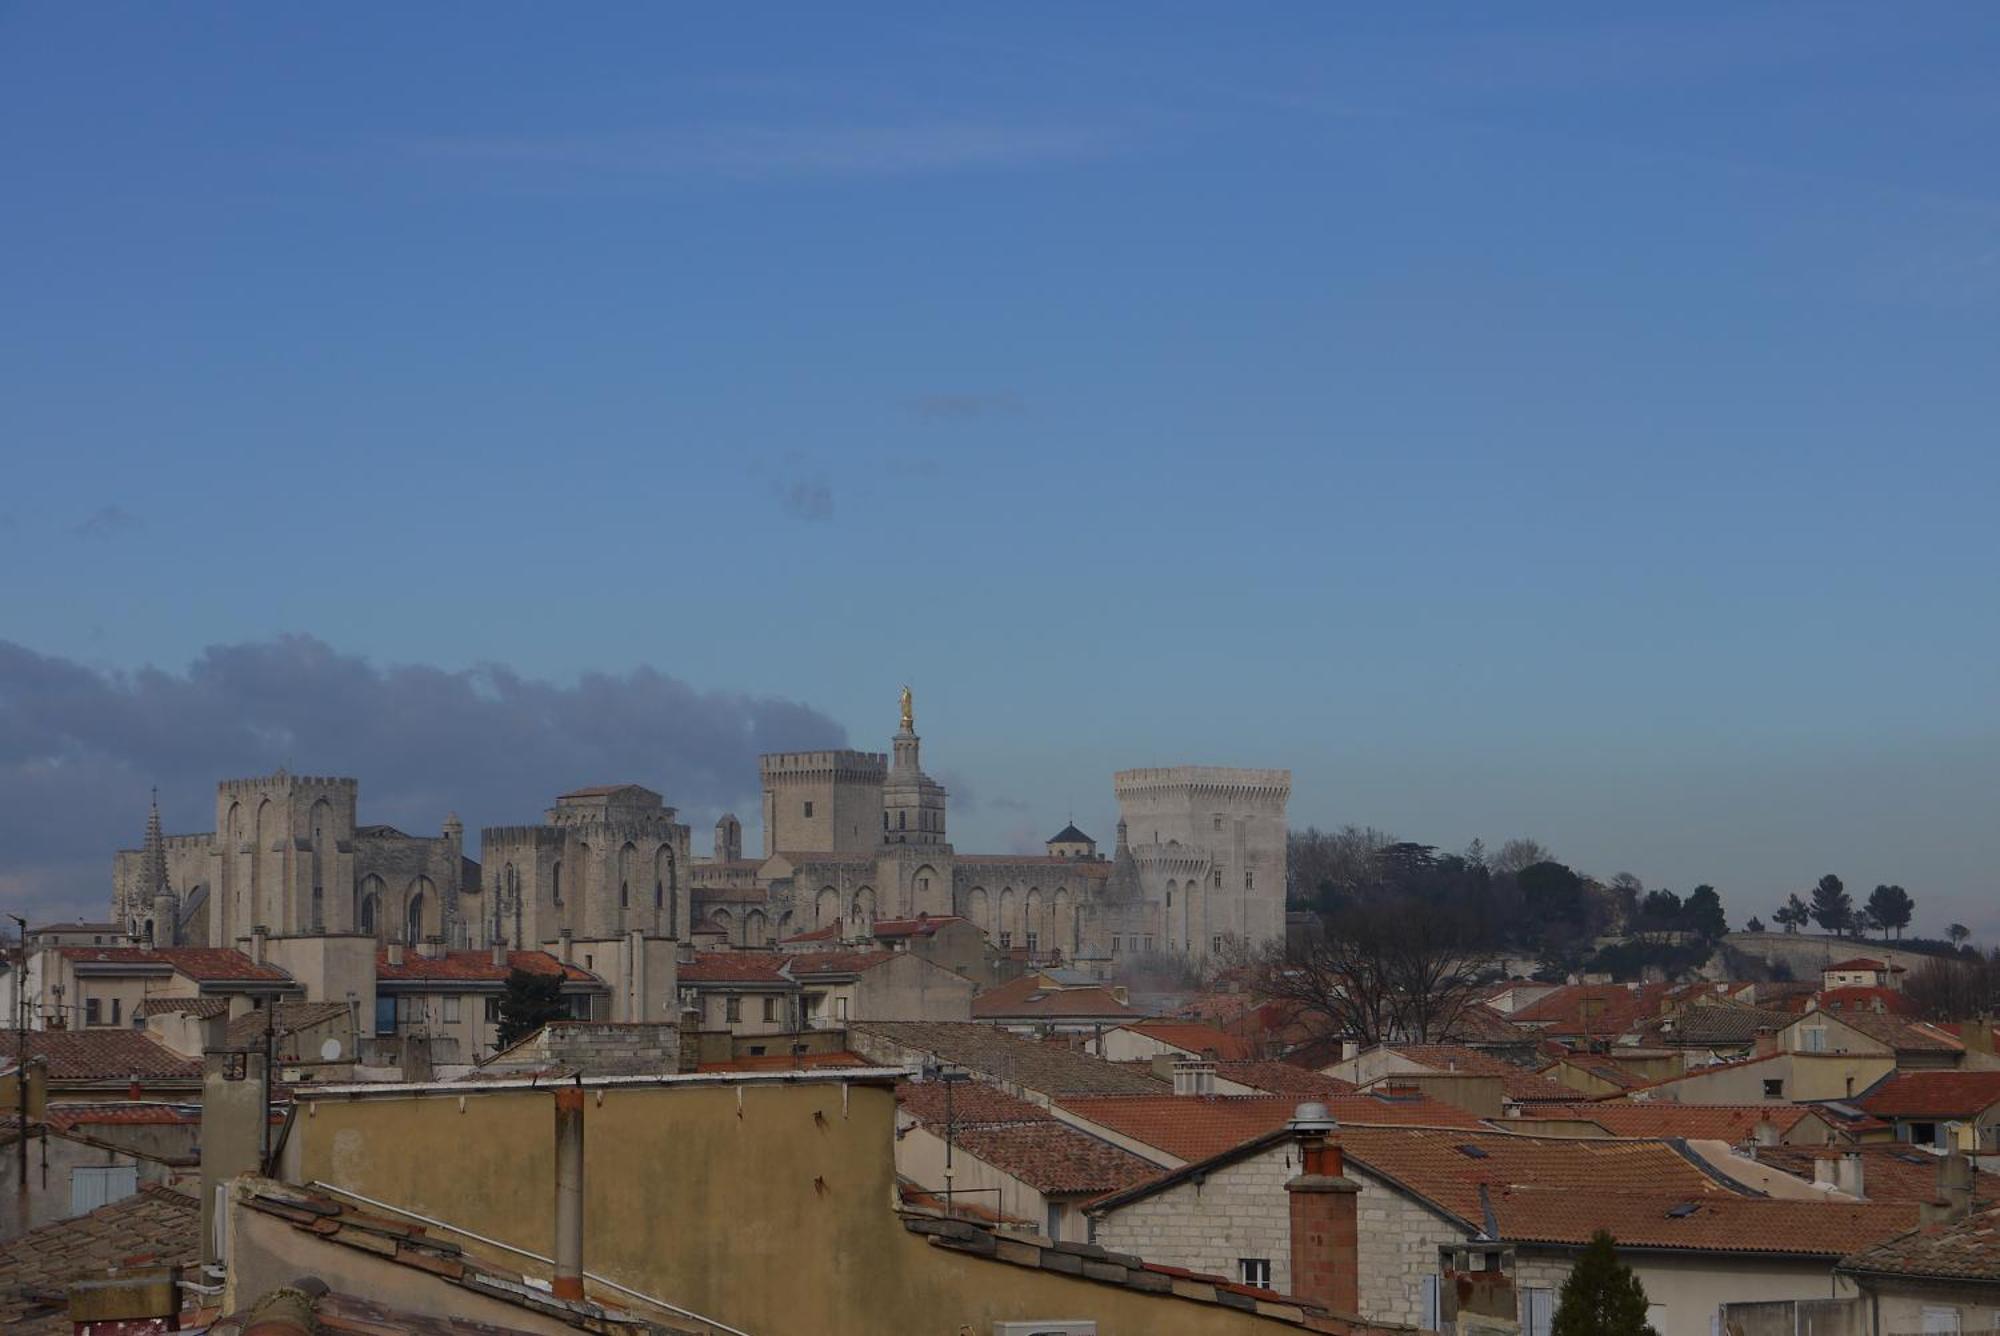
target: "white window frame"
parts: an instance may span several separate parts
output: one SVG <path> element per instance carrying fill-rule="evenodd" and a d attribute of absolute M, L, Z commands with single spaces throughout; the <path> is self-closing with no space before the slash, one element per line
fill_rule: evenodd
<path fill-rule="evenodd" d="M 1271 1260 L 1267 1258 L 1238 1258 L 1239 1283 L 1260 1288 L 1271 1288 Z"/>

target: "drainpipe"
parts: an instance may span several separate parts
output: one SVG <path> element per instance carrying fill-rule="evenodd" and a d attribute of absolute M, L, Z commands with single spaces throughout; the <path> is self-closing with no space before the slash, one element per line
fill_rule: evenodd
<path fill-rule="evenodd" d="M 583 1296 L 584 1091 L 579 1084 L 555 1092 L 555 1165 L 556 1195 L 553 1294 L 560 1299 L 582 1301 Z"/>

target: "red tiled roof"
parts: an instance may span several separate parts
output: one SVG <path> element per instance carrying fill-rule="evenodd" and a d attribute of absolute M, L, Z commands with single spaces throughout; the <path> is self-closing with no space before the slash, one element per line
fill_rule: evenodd
<path fill-rule="evenodd" d="M 1599 1229 L 1608 1229 L 1621 1245 L 1710 1251 L 1838 1256 L 1868 1238 L 1882 1238 L 1908 1227 L 1916 1215 L 1913 1205 L 1779 1200 L 1741 1196 L 1662 1141 L 1541 1138 L 1487 1131 L 1469 1134 L 1438 1131 L 1355 1128 L 1340 1135 L 1347 1152 L 1363 1169 L 1385 1176 L 1478 1228 L 1490 1210 L 1501 1240 L 1582 1245 Z"/>
<path fill-rule="evenodd" d="M 1217 1077 L 1272 1094 L 1303 1098 L 1324 1099 L 1333 1095 L 1352 1093 L 1356 1088 L 1354 1084 L 1292 1063 L 1274 1060 L 1222 1061 L 1216 1064 Z"/>
<path fill-rule="evenodd" d="M 1821 972 L 1837 972 L 1864 971 L 1887 972 L 1891 968 L 1884 961 L 1865 957 L 1856 957 L 1823 966 Z"/>
<path fill-rule="evenodd" d="M 1915 1071 L 1894 1073 L 1850 1103 L 1877 1117 L 1920 1119 L 1969 1119 L 2000 1102 L 2000 1071 Z"/>
<path fill-rule="evenodd" d="M 2000 1280 L 2000 1209 L 1981 1211 L 1955 1223 L 1919 1227 L 1851 1254 L 1841 1261 L 1838 1271 L 1981 1282 Z"/>
<path fill-rule="evenodd" d="M 1572 1052 L 1563 1055 L 1544 1072 L 1558 1065 L 1567 1065 L 1600 1080 L 1626 1090 L 1634 1089 L 1647 1085 L 1648 1081 L 1604 1056 L 1579 1052 Z"/>
<path fill-rule="evenodd" d="M 1141 1157 L 1060 1122 L 1053 1121 L 959 1127 L 953 1137 L 960 1153 L 969 1153 L 1042 1193 L 1094 1195 L 1128 1188 L 1157 1175 L 1157 1167 Z"/>
<path fill-rule="evenodd" d="M 268 1018 L 275 1038 L 286 1038 L 303 1030 L 332 1021 L 343 1022 L 348 1019 L 348 1009 L 344 1003 L 330 1002 L 308 1003 L 274 1004 L 244 1013 L 230 1020 L 225 1031 L 225 1041 L 232 1046 L 260 1043 Z"/>
<path fill-rule="evenodd" d="M 1925 1023 L 1893 1015 L 1881 1014 L 1871 1011 L 1830 1011 L 1825 1014 L 1891 1047 L 1899 1053 L 1957 1054 L 1963 1052 L 1963 1043 L 1949 1033 Z M 1809 1012 L 1804 1015 L 1809 1018 L 1815 1013 Z"/>
<path fill-rule="evenodd" d="M 1863 1171 L 1863 1190 L 1867 1200 L 1913 1203 L 1932 1203 L 1941 1200 L 1939 1171 L 1945 1157 L 1907 1144 L 1890 1142 L 1820 1146 L 1761 1146 L 1756 1149 L 1757 1162 L 1786 1172 L 1806 1182 L 1814 1182 L 1821 1162 L 1839 1160 L 1846 1155 L 1859 1155 Z M 1973 1165 L 1971 1178 L 1976 1205 L 1991 1203 L 1993 1174 L 1977 1172 Z"/>
<path fill-rule="evenodd" d="M 795 976 L 857 973 L 875 968 L 895 958 L 899 953 L 887 950 L 861 951 L 811 952 L 787 957 L 789 972 Z"/>
<path fill-rule="evenodd" d="M 123 1101 L 115 1103 L 76 1104 L 50 1104 L 41 1120 L 54 1131 L 63 1132 L 86 1126 L 142 1126 L 199 1125 L 201 1109 L 199 1105 L 181 1105 L 144 1101 Z"/>
<path fill-rule="evenodd" d="M 1131 1023 L 1124 1028 L 1180 1050 L 1200 1056 L 1211 1056 L 1221 1060 L 1238 1061 L 1249 1059 L 1254 1047 L 1241 1036 L 1230 1034 L 1214 1026 L 1201 1023 L 1169 1020 L 1149 1020 Z"/>
<path fill-rule="evenodd" d="M 200 1256 L 199 1204 L 194 1198 L 165 1187 L 146 1184 L 138 1192 L 79 1217 L 46 1225 L 0 1244 L 0 1328 L 13 1332 L 67 1332 L 73 1329 L 67 1313 L 66 1290 L 70 1283 L 107 1274 L 114 1267 L 149 1265 L 194 1265 Z"/>
<path fill-rule="evenodd" d="M 28 1057 L 44 1060 L 50 1081 L 104 1081 L 129 1079 L 198 1080 L 202 1071 L 200 1061 L 177 1054 L 141 1031 L 126 1029 L 99 1029 L 75 1031 L 29 1031 L 26 1037 Z M 20 1052 L 18 1032 L 0 1033 L 0 1059 L 12 1067 Z"/>
<path fill-rule="evenodd" d="M 1233 1096 L 1139 1095 L 1062 1098 L 1057 1107 L 1082 1119 L 1186 1161 L 1202 1160 L 1279 1128 L 1293 1116 L 1299 1100 L 1289 1096 Z M 1486 1125 L 1467 1111 L 1424 1096 L 1387 1098 L 1359 1093 L 1333 1096 L 1324 1100 L 1334 1118 L 1343 1126 L 1386 1125 L 1479 1129 Z"/>
<path fill-rule="evenodd" d="M 837 920 L 822 927 L 781 939 L 781 944 L 815 941 L 838 940 L 842 925 Z"/>
<path fill-rule="evenodd" d="M 143 1018 L 159 1014 L 184 1014 L 204 1018 L 226 1015 L 230 1006 L 230 999 L 220 996 L 200 997 L 147 997 L 133 1007 L 133 1015 Z"/>
<path fill-rule="evenodd" d="M 67 946 L 56 948 L 61 955 L 76 964 L 124 964 L 137 967 L 164 965 L 199 982 L 290 982 L 290 975 L 271 964 L 259 964 L 243 952 L 230 948 L 206 947 L 117 947 Z"/>
<path fill-rule="evenodd" d="M 1594 1122 L 1616 1137 L 1635 1138 L 1679 1137 L 1740 1143 L 1752 1139 L 1760 1122 L 1769 1122 L 1784 1134 L 1815 1111 L 1808 1106 L 1782 1103 L 1735 1105 L 1690 1104 L 1664 1100 L 1632 1100 L 1623 1098 L 1558 1105 L 1539 1105 L 1524 1117 L 1571 1118 Z"/>
<path fill-rule="evenodd" d="M 709 951 L 697 953 L 694 959 L 679 965 L 677 977 L 681 983 L 706 983 L 767 984 L 790 986 L 791 982 L 781 971 L 786 958 L 759 953 Z"/>
<path fill-rule="evenodd" d="M 1561 987 L 1512 1014 L 1511 1021 L 1551 1035 L 1589 1035 L 1605 1037 L 1620 1035 L 1637 1023 L 1658 1014 L 1661 1001 L 1669 994 L 1672 986 L 1661 984 L 1627 985 L 1608 984 L 1602 985 L 1570 985 Z"/>
<path fill-rule="evenodd" d="M 574 964 L 565 965 L 552 953 L 536 950 L 514 950 L 507 952 L 507 964 L 493 964 L 490 951 L 452 951 L 436 957 L 426 956 L 414 951 L 405 952 L 402 965 L 390 965 L 387 950 L 378 951 L 376 968 L 379 981 L 503 982 L 514 968 L 537 974 L 561 973 L 568 982 L 601 983 L 595 975 Z"/>
<path fill-rule="evenodd" d="M 1118 1001 L 1107 989 L 1097 986 L 1061 989 L 1053 986 L 1031 973 L 973 997 L 971 1015 L 977 1020 L 1019 1017 L 1046 1018 L 1073 1017 L 1123 1019 L 1143 1017 L 1145 1013 Z"/>
<path fill-rule="evenodd" d="M 1458 1072 L 1502 1078 L 1504 1096 L 1517 1102 L 1574 1101 L 1578 1093 L 1573 1089 L 1519 1065 L 1459 1044 L 1398 1044 L 1388 1045 L 1393 1052 L 1432 1071 L 1441 1073 Z"/>
<path fill-rule="evenodd" d="M 903 1081 L 895 1088 L 899 1111 L 918 1121 L 943 1126 L 949 1108 L 953 1125 L 961 1127 L 979 1125 L 1053 1121 L 1053 1116 L 1043 1108 L 983 1082 Z"/>

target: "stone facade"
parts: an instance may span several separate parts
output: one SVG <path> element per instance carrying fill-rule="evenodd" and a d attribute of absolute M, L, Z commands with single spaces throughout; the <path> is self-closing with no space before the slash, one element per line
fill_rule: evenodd
<path fill-rule="evenodd" d="M 1136 1253 L 1152 1261 L 1239 1278 L 1242 1259 L 1268 1259 L 1272 1286 L 1282 1293 L 1294 1293 L 1290 1265 L 1290 1202 L 1284 1185 L 1301 1172 L 1297 1142 L 1283 1136 L 1238 1159 L 1126 1203 L 1093 1212 L 1092 1241 L 1115 1250 Z M 1466 1241 L 1465 1231 L 1349 1160 L 1344 1175 L 1358 1184 L 1358 1262 L 1362 1316 L 1377 1322 L 1419 1325 L 1429 1316 L 1428 1299 L 1439 1271 L 1441 1250 Z"/>
<path fill-rule="evenodd" d="M 948 840 L 948 793 L 921 768 L 921 739 L 906 716 L 888 754 L 844 750 L 770 754 L 761 759 L 765 857 L 757 863 L 741 858 L 741 841 L 718 826 L 714 855 L 691 870 L 697 922 L 711 922 L 731 945 L 753 946 L 838 925 L 842 937 L 864 938 L 875 918 L 960 915 L 1004 948 L 1024 950 L 1032 958 L 1113 962 L 1117 956 L 1165 949 L 1203 961 L 1232 941 L 1262 943 L 1282 934 L 1288 771 L 1189 766 L 1120 772 L 1113 783 L 1122 814 L 1117 852 L 1105 859 L 1088 836 L 1069 825 L 1038 855 L 960 855 Z"/>
<path fill-rule="evenodd" d="M 554 947 L 564 935 L 580 940 L 608 940 L 637 931 L 648 937 L 686 939 L 690 912 L 686 874 L 690 861 L 690 831 L 656 792 L 637 784 L 585 788 L 560 795 L 541 825 L 487 828 L 482 831 L 482 857 L 492 885 L 489 932 L 516 945 Z"/>
<path fill-rule="evenodd" d="M 268 777 L 223 781 L 218 787 L 215 832 L 164 836 L 154 811 L 143 848 L 117 852 L 113 869 L 114 913 L 134 938 L 160 945 L 243 946 L 261 926 L 273 937 L 372 932 L 379 940 L 421 941 L 432 937 L 463 946 L 475 916 L 467 909 L 479 896 L 478 866 L 463 857 L 462 827 L 453 815 L 437 837 L 413 836 L 388 826 L 356 824 L 358 782 L 350 778 L 295 776 L 282 770 Z"/>

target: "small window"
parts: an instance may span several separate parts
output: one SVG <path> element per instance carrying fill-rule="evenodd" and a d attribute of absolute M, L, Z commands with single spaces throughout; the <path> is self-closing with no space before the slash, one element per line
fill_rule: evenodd
<path fill-rule="evenodd" d="M 100 1011 L 100 1000 L 94 997 L 86 999 L 85 1006 L 85 1022 L 87 1026 L 95 1026 L 101 1024 Z"/>
<path fill-rule="evenodd" d="M 900 810 L 897 814 L 897 828 L 899 831 L 906 830 L 907 824 L 907 813 Z"/>
<path fill-rule="evenodd" d="M 1173 903 L 1173 891 L 1168 889 L 1165 893 L 1165 907 L 1170 910 Z"/>
<path fill-rule="evenodd" d="M 114 996 L 111 1000 L 111 1024 L 115 1026 L 122 1024 L 122 998 Z"/>
<path fill-rule="evenodd" d="M 1245 1285 L 1269 1289 L 1271 1281 L 1271 1264 L 1269 1258 L 1239 1258 L 1239 1282 Z"/>
<path fill-rule="evenodd" d="M 484 1018 L 486 1023 L 498 1025 L 500 1018 L 500 997 L 486 997 L 484 1001 Z"/>
<path fill-rule="evenodd" d="M 1222 951 L 1222 935 L 1217 935 L 1212 937 L 1211 944 L 1211 951 L 1218 954 Z"/>
<path fill-rule="evenodd" d="M 1216 814 L 1213 818 L 1213 830 L 1220 832 L 1223 828 L 1223 817 Z M 1267 1267 L 1269 1263 L 1264 1263 Z"/>
<path fill-rule="evenodd" d="M 844 995 L 835 997 L 835 1011 L 836 1019 L 843 1021 L 848 1020 L 848 998 Z"/>
<path fill-rule="evenodd" d="M 1244 874 L 1244 888 L 1247 890 L 1254 889 L 1254 873 L 1247 869 Z"/>
<path fill-rule="evenodd" d="M 1110 937 L 1110 952 L 1115 955 L 1119 953 L 1121 946 L 1121 937 L 1115 934 Z"/>
<path fill-rule="evenodd" d="M 1221 889 L 1223 880 L 1223 876 L 1222 871 L 1218 868 L 1213 871 L 1212 876 L 1212 886 L 1216 889 Z"/>
<path fill-rule="evenodd" d="M 1784 1082 L 1781 1078 L 1764 1079 L 1763 1086 L 1764 1099 L 1769 1100 L 1782 1100 L 1784 1096 Z"/>
<path fill-rule="evenodd" d="M 1143 950 L 1150 953 L 1154 948 L 1154 935 L 1146 934 L 1143 940 Z"/>
<path fill-rule="evenodd" d="M 1011 931 L 1007 930 L 1003 930 L 1000 934 L 1000 946 L 1004 949 L 1011 947 L 1012 937 Z"/>
<path fill-rule="evenodd" d="M 444 1023 L 451 1024 L 458 1023 L 461 1019 L 461 999 L 456 996 L 449 996 L 444 997 L 442 1006 Z"/>
<path fill-rule="evenodd" d="M 812 801 L 808 800 L 803 802 L 803 817 L 809 819 L 814 815 L 814 806 Z"/>
<path fill-rule="evenodd" d="M 767 1023 L 775 1023 L 778 1019 L 778 999 L 767 995 L 763 1000 L 763 1021 Z"/>
<path fill-rule="evenodd" d="M 741 998 L 737 996 L 730 996 L 726 999 L 725 1008 L 725 1020 L 729 1023 L 740 1023 L 742 1018 L 741 1011 Z"/>
<path fill-rule="evenodd" d="M 1059 1202 L 1050 1201 L 1045 1203 L 1045 1234 L 1051 1242 L 1061 1242 L 1061 1229 L 1062 1207 Z"/>
<path fill-rule="evenodd" d="M 1030 955 L 1035 954 L 1038 948 L 1038 933 L 1031 931 L 1026 934 L 1026 946 Z"/>

